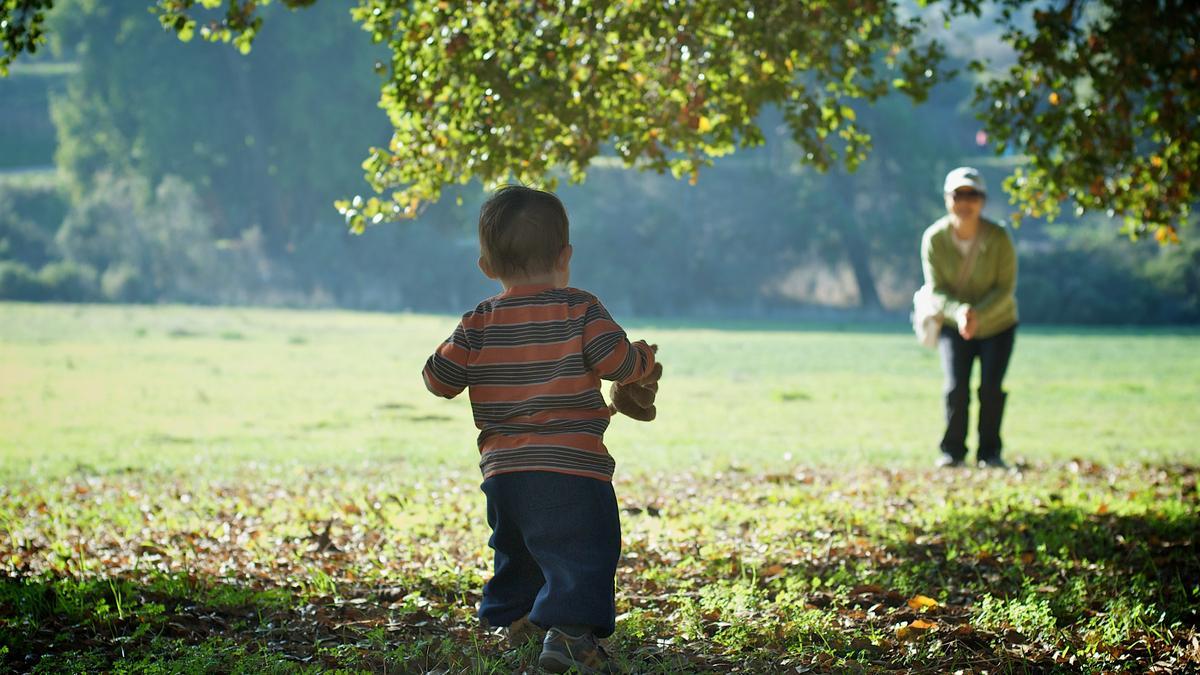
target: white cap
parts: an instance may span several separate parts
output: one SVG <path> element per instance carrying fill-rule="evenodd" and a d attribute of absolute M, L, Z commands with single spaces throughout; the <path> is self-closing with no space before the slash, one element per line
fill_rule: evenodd
<path fill-rule="evenodd" d="M 949 172 L 945 179 L 944 186 L 944 192 L 948 194 L 960 188 L 969 187 L 986 194 L 986 188 L 984 180 L 981 174 L 976 168 L 963 166 L 956 168 Z"/>

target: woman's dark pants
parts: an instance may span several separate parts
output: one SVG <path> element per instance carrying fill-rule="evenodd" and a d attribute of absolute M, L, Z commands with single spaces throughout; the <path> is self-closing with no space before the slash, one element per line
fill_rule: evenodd
<path fill-rule="evenodd" d="M 620 525 L 616 499 L 611 483 L 590 478 L 547 472 L 532 471 L 503 474 L 483 480 L 481 488 L 487 497 L 487 518 L 493 533 L 488 543 L 495 550 L 493 578 L 485 584 L 478 616 L 492 626 L 506 626 L 527 613 L 532 621 L 541 626 L 591 626 L 598 638 L 612 635 L 615 620 L 614 581 L 620 550 Z"/>
<path fill-rule="evenodd" d="M 1014 346 L 1016 325 L 1000 333 L 984 339 L 964 340 L 955 329 L 947 326 L 942 328 L 938 344 L 945 376 L 946 429 L 940 445 L 942 452 L 958 460 L 963 460 L 967 454 L 966 441 L 968 430 L 969 388 L 974 360 L 979 359 L 981 370 L 981 380 L 978 392 L 979 406 L 978 428 L 979 444 L 976 457 L 981 461 L 1000 458 L 1002 447 L 1000 432 L 1006 396 L 1002 384 Z"/>

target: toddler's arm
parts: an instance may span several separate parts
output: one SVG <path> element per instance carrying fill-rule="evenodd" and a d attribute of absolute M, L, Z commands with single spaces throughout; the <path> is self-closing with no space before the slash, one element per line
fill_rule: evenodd
<path fill-rule="evenodd" d="M 650 373 L 655 367 L 655 353 L 645 341 L 629 342 L 625 332 L 612 318 L 600 302 L 596 302 L 588 308 L 585 320 L 583 341 L 585 363 L 603 379 L 626 383 L 636 382 Z"/>
<path fill-rule="evenodd" d="M 428 359 L 422 373 L 423 380 L 428 390 L 435 395 L 450 399 L 461 393 L 467 385 L 467 365 L 470 348 L 462 322 L 460 322 L 453 333 Z"/>

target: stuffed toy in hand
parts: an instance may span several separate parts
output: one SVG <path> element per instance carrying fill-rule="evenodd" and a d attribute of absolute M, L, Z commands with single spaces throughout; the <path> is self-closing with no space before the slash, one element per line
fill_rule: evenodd
<path fill-rule="evenodd" d="M 613 383 L 610 389 L 610 411 L 614 414 L 619 412 L 638 421 L 650 421 L 656 418 L 655 396 L 658 390 L 658 383 L 663 371 L 662 363 L 656 363 L 651 372 L 641 379 L 635 382 L 627 384 Z M 651 345 L 652 351 L 657 352 L 657 345 Z"/>

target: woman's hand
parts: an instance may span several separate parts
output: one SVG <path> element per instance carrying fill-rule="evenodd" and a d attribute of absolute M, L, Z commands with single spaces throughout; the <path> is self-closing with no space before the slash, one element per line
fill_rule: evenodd
<path fill-rule="evenodd" d="M 960 310 L 957 319 L 958 330 L 963 339 L 969 340 L 972 339 L 977 329 L 978 322 L 977 315 L 974 309 L 968 306 L 963 306 Z"/>

